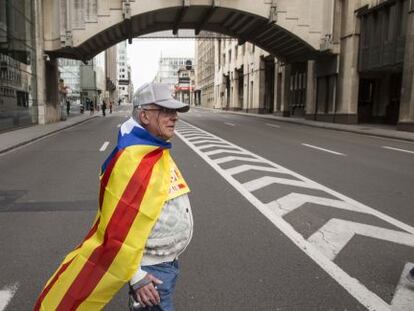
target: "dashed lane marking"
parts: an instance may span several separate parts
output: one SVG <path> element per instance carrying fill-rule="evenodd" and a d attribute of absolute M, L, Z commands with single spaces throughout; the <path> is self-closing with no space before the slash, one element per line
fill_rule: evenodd
<path fill-rule="evenodd" d="M 105 141 L 99 150 L 101 151 L 99 152 L 101 152 L 105 151 L 109 144 L 109 143 L 107 140 L 106 143 Z"/>
<path fill-rule="evenodd" d="M 310 148 L 326 152 L 333 154 L 342 156 L 346 156 L 345 154 L 334 151 L 327 149 L 312 145 L 308 144 L 302 143 L 302 145 Z"/>
<path fill-rule="evenodd" d="M 345 245 L 353 241 L 352 237 L 356 235 L 368 236 L 373 238 L 407 246 L 414 246 L 414 231 L 413 227 L 326 187 L 277 164 L 248 151 L 219 137 L 182 121 L 177 125 L 177 136 L 182 140 L 214 169 L 295 244 L 344 288 L 356 299 L 369 310 L 382 310 L 405 311 L 400 302 L 412 299 L 413 293 L 404 292 L 398 303 L 394 302 L 390 305 L 375 293 L 371 291 L 354 276 L 349 275 L 339 266 L 333 260 Z M 307 239 L 292 226 L 284 217 L 291 212 L 299 208 L 305 208 L 313 204 L 355 212 L 368 214 L 392 225 L 401 231 L 394 230 L 333 218 Z M 255 196 L 253 192 L 273 184 L 292 185 L 292 193 L 265 203 Z M 264 176 L 242 183 L 233 176 L 250 170 L 263 172 Z M 302 189 L 314 189 L 323 195 L 317 196 L 300 193 Z M 241 164 L 224 169 L 221 165 L 234 161 L 241 161 Z M 274 176 L 267 176 L 268 173 L 276 173 L 283 174 L 283 178 Z M 237 153 L 230 156 L 226 153 Z M 187 133 L 191 133 L 189 140 Z M 220 153 L 222 157 L 216 157 Z M 214 154 L 215 158 L 209 158 Z"/>
<path fill-rule="evenodd" d="M 18 286 L 17 282 L 16 284 L 15 284 L 8 286 L 7 286 L 0 290 L 0 311 L 6 310 L 5 309 L 15 294 L 17 290 Z"/>
<path fill-rule="evenodd" d="M 223 124 L 234 127 L 236 125 L 233 123 L 226 122 Z"/>
<path fill-rule="evenodd" d="M 388 146 L 383 146 L 382 148 L 390 150 L 402 152 L 407 153 L 414 154 L 414 151 L 406 150 L 404 149 L 396 148 Z"/>
<path fill-rule="evenodd" d="M 267 126 L 275 128 L 280 128 L 281 126 L 276 124 L 266 123 L 266 127 Z"/>

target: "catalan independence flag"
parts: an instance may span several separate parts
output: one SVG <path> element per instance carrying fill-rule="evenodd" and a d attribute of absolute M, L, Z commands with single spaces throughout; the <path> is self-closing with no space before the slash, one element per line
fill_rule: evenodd
<path fill-rule="evenodd" d="M 92 227 L 81 244 L 66 256 L 58 269 L 47 282 L 36 303 L 34 310 L 50 311 L 55 310 L 101 310 L 123 285 L 130 280 L 140 263 L 146 242 L 166 200 L 190 191 L 170 155 L 171 144 L 153 136 L 141 127 L 131 118 L 121 126 L 116 147 L 102 166 L 100 180 L 99 209 Z"/>

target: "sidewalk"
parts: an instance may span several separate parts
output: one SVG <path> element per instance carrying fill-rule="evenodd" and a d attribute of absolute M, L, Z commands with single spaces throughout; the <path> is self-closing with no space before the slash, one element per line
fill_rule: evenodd
<path fill-rule="evenodd" d="M 54 123 L 43 125 L 37 125 L 11 131 L 0 134 L 0 154 L 4 153 L 18 147 L 29 143 L 65 129 L 87 121 L 100 116 L 100 114 L 97 114 L 90 116 L 88 111 L 87 113 L 69 117 L 66 121 L 62 121 Z"/>
<path fill-rule="evenodd" d="M 329 129 L 332 130 L 350 132 L 360 134 L 402 140 L 414 142 L 414 132 L 396 131 L 395 126 L 378 124 L 342 124 L 308 120 L 292 117 L 280 117 L 272 115 L 265 115 L 241 112 L 227 111 L 209 108 L 199 107 L 192 107 L 192 109 L 198 109 L 216 112 L 240 115 L 265 119 L 296 124 L 307 126 Z"/>

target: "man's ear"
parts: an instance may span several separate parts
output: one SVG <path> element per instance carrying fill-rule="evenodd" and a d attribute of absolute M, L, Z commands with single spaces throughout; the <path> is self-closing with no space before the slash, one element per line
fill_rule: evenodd
<path fill-rule="evenodd" d="M 151 122 L 150 121 L 148 117 L 146 112 L 142 110 L 139 113 L 139 117 L 143 125 L 147 125 Z"/>

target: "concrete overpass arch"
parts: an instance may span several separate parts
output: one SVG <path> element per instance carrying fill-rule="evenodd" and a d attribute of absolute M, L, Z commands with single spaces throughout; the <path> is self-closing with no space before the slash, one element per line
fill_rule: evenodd
<path fill-rule="evenodd" d="M 156 0 L 127 1 L 121 0 L 116 1 L 102 0 L 60 1 L 44 0 L 43 12 L 45 21 L 45 52 L 55 56 L 87 60 L 104 50 L 121 41 L 151 33 L 171 29 L 175 35 L 179 29 L 194 29 L 197 35 L 201 30 L 214 32 L 238 38 L 240 44 L 249 41 L 278 58 L 289 62 L 299 60 L 304 60 L 315 57 L 320 51 L 321 44 L 332 31 L 332 9 L 330 0 L 314 0 L 311 7 L 307 1 L 295 0 L 261 0 L 257 1 L 239 0 L 178 0 L 174 1 Z"/>

